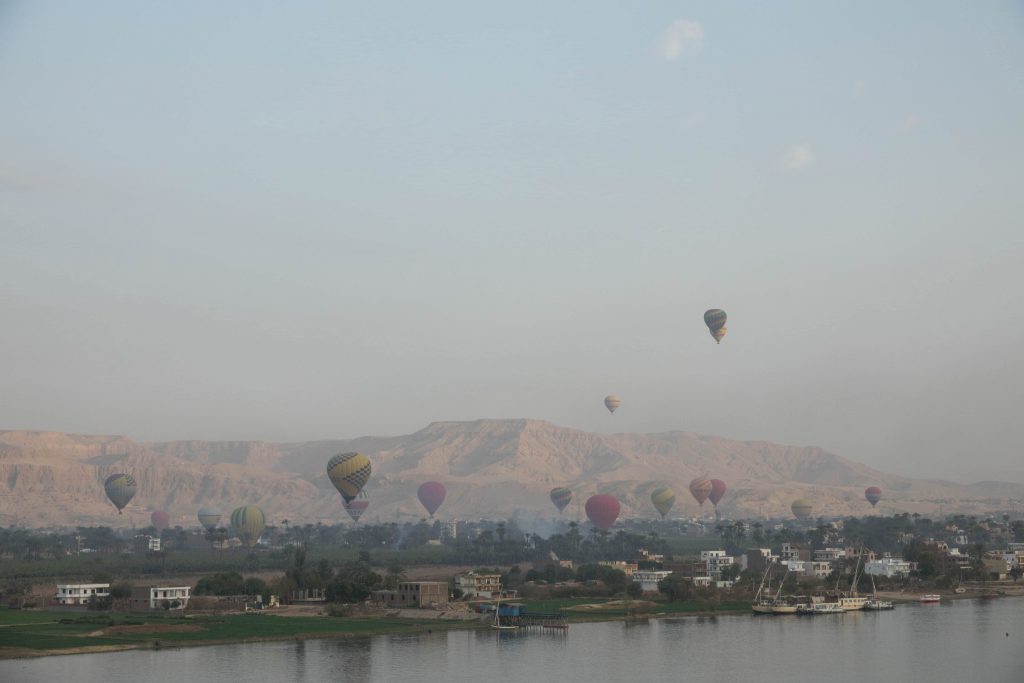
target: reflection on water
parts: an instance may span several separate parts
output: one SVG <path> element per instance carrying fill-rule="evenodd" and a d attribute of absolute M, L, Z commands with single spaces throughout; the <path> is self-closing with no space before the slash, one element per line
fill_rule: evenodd
<path fill-rule="evenodd" d="M 759 617 L 746 616 L 658 619 L 573 625 L 569 632 L 497 632 L 486 630 L 323 640 L 269 642 L 173 650 L 141 651 L 0 661 L 0 681 L 35 683 L 101 683 L 241 681 L 255 683 L 290 681 L 341 681 L 359 683 L 386 681 L 477 681 L 506 672 L 523 681 L 557 680 L 561 683 L 592 683 L 609 680 L 650 681 L 784 681 L 789 683 L 867 680 L 936 683 L 955 680 L 1007 683 L 1024 679 L 1024 600 L 1006 599 L 990 602 L 960 601 L 946 605 L 908 605 L 885 613 L 848 613 L 843 615 Z"/>

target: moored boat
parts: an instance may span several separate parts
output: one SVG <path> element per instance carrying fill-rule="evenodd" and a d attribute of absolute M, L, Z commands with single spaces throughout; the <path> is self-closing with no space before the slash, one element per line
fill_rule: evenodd
<path fill-rule="evenodd" d="M 941 595 L 935 594 L 925 594 L 920 597 L 919 600 L 922 603 L 939 603 L 941 600 Z"/>

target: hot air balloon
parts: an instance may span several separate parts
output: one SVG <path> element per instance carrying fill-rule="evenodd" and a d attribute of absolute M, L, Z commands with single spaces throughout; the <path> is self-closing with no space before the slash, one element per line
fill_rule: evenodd
<path fill-rule="evenodd" d="M 345 509 L 354 522 L 358 523 L 359 519 L 366 510 L 369 504 L 369 501 L 365 499 L 357 499 L 343 505 Z"/>
<path fill-rule="evenodd" d="M 725 311 L 720 309 L 708 309 L 704 315 L 704 320 L 708 328 L 710 333 L 716 341 L 716 343 L 720 343 L 721 339 L 725 336 L 727 329 L 725 325 L 727 320 L 727 315 Z"/>
<path fill-rule="evenodd" d="M 245 546 L 252 547 L 256 545 L 265 527 L 265 517 L 263 511 L 257 506 L 242 506 L 234 510 L 231 515 L 231 526 L 236 535 Z"/>
<path fill-rule="evenodd" d="M 653 505 L 664 519 L 674 504 L 676 497 L 674 491 L 665 485 L 654 490 L 651 495 L 651 500 Z"/>
<path fill-rule="evenodd" d="M 115 505 L 118 510 L 119 514 L 134 496 L 137 491 L 137 485 L 135 479 L 130 474 L 118 473 L 110 476 L 105 480 L 104 487 L 108 499 Z"/>
<path fill-rule="evenodd" d="M 692 495 L 701 506 L 711 493 L 713 487 L 710 480 L 703 478 L 695 478 L 690 482 L 689 489 Z"/>
<path fill-rule="evenodd" d="M 604 403 L 609 412 L 613 414 L 620 405 L 621 404 L 621 400 L 619 396 L 613 394 L 605 397 Z"/>
<path fill-rule="evenodd" d="M 791 510 L 794 516 L 799 519 L 805 519 L 811 517 L 813 510 L 813 505 L 811 501 L 806 499 L 796 499 L 791 505 Z"/>
<path fill-rule="evenodd" d="M 444 501 L 446 496 L 446 489 L 443 484 L 436 482 L 426 482 L 419 486 L 417 493 L 420 502 L 428 512 L 431 518 Z"/>
<path fill-rule="evenodd" d="M 727 488 L 725 482 L 719 479 L 710 479 L 712 488 L 708 496 L 708 498 L 716 509 L 718 504 L 725 494 Z"/>
<path fill-rule="evenodd" d="M 556 487 L 550 491 L 550 498 L 552 502 L 557 508 L 561 512 L 566 508 L 571 501 L 573 495 L 570 489 L 563 487 Z"/>
<path fill-rule="evenodd" d="M 198 519 L 201 525 L 207 530 L 212 530 L 216 528 L 221 518 L 221 513 L 219 509 L 206 507 L 201 507 L 198 512 Z"/>
<path fill-rule="evenodd" d="M 151 515 L 151 523 L 158 533 L 159 534 L 170 525 L 170 515 L 165 511 L 154 511 Z"/>
<path fill-rule="evenodd" d="M 356 498 L 369 479 L 371 472 L 371 465 L 369 459 L 363 454 L 352 452 L 336 455 L 330 459 L 327 465 L 327 474 L 331 481 L 342 497 L 345 503 L 349 503 Z"/>
<path fill-rule="evenodd" d="M 871 503 L 872 507 L 876 506 L 882 496 L 882 490 L 876 486 L 871 486 L 865 490 L 865 498 Z"/>
<path fill-rule="evenodd" d="M 609 494 L 598 494 L 590 497 L 586 502 L 585 509 L 588 518 L 595 527 L 601 530 L 606 531 L 610 529 L 614 524 L 620 512 L 620 505 L 617 499 L 613 496 Z"/>

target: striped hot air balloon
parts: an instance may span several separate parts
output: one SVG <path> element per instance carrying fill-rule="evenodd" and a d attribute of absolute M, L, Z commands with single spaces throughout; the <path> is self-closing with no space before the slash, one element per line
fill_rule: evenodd
<path fill-rule="evenodd" d="M 801 498 L 794 501 L 791 505 L 792 514 L 799 519 L 806 519 L 812 516 L 813 510 L 813 504 L 810 500 Z"/>
<path fill-rule="evenodd" d="M 137 492 L 137 486 L 136 481 L 133 476 L 123 473 L 118 473 L 110 476 L 104 481 L 104 489 L 108 498 L 115 506 L 120 514 Z"/>
<path fill-rule="evenodd" d="M 725 311 L 720 309 L 708 309 L 704 315 L 704 320 L 708 328 L 710 333 L 716 341 L 716 343 L 720 343 L 721 339 L 725 336 L 727 328 L 726 327 L 727 315 Z"/>
<path fill-rule="evenodd" d="M 619 396 L 613 394 L 605 397 L 604 403 L 609 412 L 613 414 L 620 405 L 621 404 L 621 400 Z"/>
<path fill-rule="evenodd" d="M 705 478 L 695 478 L 690 482 L 689 489 L 692 495 L 702 507 L 712 490 L 712 485 L 711 481 Z"/>
<path fill-rule="evenodd" d="M 369 479 L 371 472 L 371 464 L 368 458 L 361 453 L 351 452 L 336 455 L 330 459 L 327 465 L 327 473 L 332 483 L 341 495 L 345 503 L 349 503 L 356 498 Z"/>
<path fill-rule="evenodd" d="M 573 495 L 570 489 L 563 487 L 556 487 L 550 491 L 550 498 L 552 502 L 557 508 L 561 512 L 568 506 L 572 499 Z"/>
<path fill-rule="evenodd" d="M 882 490 L 876 486 L 871 486 L 865 490 L 865 498 L 874 508 L 882 497 Z"/>
<path fill-rule="evenodd" d="M 652 503 L 663 519 L 664 519 L 673 506 L 676 499 L 676 495 L 670 487 L 663 486 L 654 490 L 651 495 L 651 499 Z"/>
<path fill-rule="evenodd" d="M 221 512 L 218 508 L 205 507 L 201 507 L 198 512 L 198 522 L 207 530 L 211 530 L 216 528 L 221 518 Z"/>
<path fill-rule="evenodd" d="M 252 547 L 256 545 L 265 527 L 265 515 L 259 507 L 253 506 L 243 506 L 235 509 L 232 513 L 230 518 L 232 530 L 243 544 L 248 547 Z"/>
<path fill-rule="evenodd" d="M 369 501 L 365 499 L 357 499 L 343 505 L 348 514 L 356 524 L 368 507 Z"/>

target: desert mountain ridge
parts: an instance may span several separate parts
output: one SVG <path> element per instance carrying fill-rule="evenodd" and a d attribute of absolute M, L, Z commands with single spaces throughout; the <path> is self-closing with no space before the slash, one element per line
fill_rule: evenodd
<path fill-rule="evenodd" d="M 1024 484 L 985 481 L 968 485 L 890 475 L 819 448 L 781 445 L 764 441 L 741 441 L 689 432 L 596 434 L 529 419 L 487 419 L 464 422 L 435 422 L 410 435 L 287 443 L 252 441 L 198 441 L 142 442 L 123 437 L 22 430 L 0 431 L 0 523 L 33 526 L 100 524 L 145 527 L 153 510 L 168 510 L 175 525 L 194 526 L 199 506 L 219 507 L 225 514 L 240 504 L 259 504 L 273 524 L 349 521 L 325 472 L 326 461 L 337 453 L 356 450 L 370 457 L 374 472 L 365 490 L 371 503 L 363 521 L 411 521 L 425 515 L 415 496 L 417 486 L 427 480 L 444 482 L 449 495 L 436 516 L 443 519 L 525 517 L 558 518 L 547 494 L 555 485 L 571 487 L 575 498 L 564 514 L 575 519 L 584 500 L 595 492 L 612 493 L 623 503 L 623 516 L 656 516 L 648 498 L 653 489 L 667 483 L 678 495 L 671 516 L 710 514 L 710 503 L 702 510 L 688 493 L 689 480 L 699 476 L 721 478 L 730 487 L 719 507 L 723 516 L 786 516 L 795 497 L 812 499 L 817 515 L 871 514 L 862 492 L 870 484 L 882 487 L 885 495 L 875 512 L 980 512 L 1008 509 L 1024 498 Z M 139 481 L 139 491 L 120 517 L 104 496 L 102 483 L 111 473 L 128 471 Z"/>

